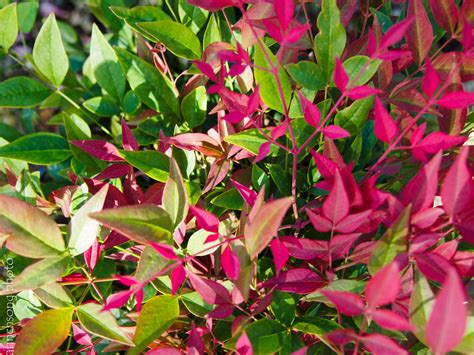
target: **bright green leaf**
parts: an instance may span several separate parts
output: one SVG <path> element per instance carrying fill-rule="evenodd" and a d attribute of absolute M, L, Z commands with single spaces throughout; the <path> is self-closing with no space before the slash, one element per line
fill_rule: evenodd
<path fill-rule="evenodd" d="M 371 96 L 366 98 L 354 101 L 351 105 L 339 111 L 335 116 L 334 123 L 339 126 L 351 133 L 351 135 L 356 135 L 361 132 L 367 120 L 370 111 L 373 105 L 374 98 Z"/>
<path fill-rule="evenodd" d="M 181 103 L 181 110 L 183 117 L 188 124 L 190 128 L 194 128 L 204 123 L 207 113 L 207 95 L 206 90 L 204 86 L 199 86 L 194 90 L 184 97 Z"/>
<path fill-rule="evenodd" d="M 98 116 L 105 117 L 111 117 L 120 113 L 121 111 L 119 107 L 115 103 L 115 102 L 108 98 L 104 97 L 95 97 L 85 101 L 83 104 L 86 109 L 91 112 Z"/>
<path fill-rule="evenodd" d="M 269 141 L 256 129 L 250 129 L 233 134 L 227 136 L 223 139 L 227 142 L 241 147 L 256 155 L 258 154 L 260 146 Z M 274 153 L 278 148 L 272 146 L 271 152 Z"/>
<path fill-rule="evenodd" d="M 169 158 L 164 154 L 157 151 L 153 151 L 121 151 L 120 153 L 125 160 L 131 165 L 138 169 L 150 177 L 156 180 L 161 182 L 165 182 L 168 178 L 169 166 Z"/>
<path fill-rule="evenodd" d="M 17 4 L 13 3 L 8 5 L 0 10 L 0 46 L 6 53 L 10 48 L 15 42 L 18 35 L 18 31 Z"/>
<path fill-rule="evenodd" d="M 37 289 L 33 290 L 36 296 L 46 305 L 51 308 L 60 308 L 69 306 L 74 303 L 72 297 L 65 287 L 56 282 L 50 282 Z"/>
<path fill-rule="evenodd" d="M 26 108 L 33 107 L 38 105 L 51 95 L 52 91 L 37 81 L 26 77 L 20 76 L 11 78 L 0 83 L 0 107 L 15 108 Z"/>
<path fill-rule="evenodd" d="M 343 66 L 349 76 L 349 86 L 353 87 L 366 84 L 376 73 L 382 61 L 378 59 L 372 59 L 366 56 L 358 55 L 350 58 L 344 61 Z M 355 77 L 359 78 L 354 83 Z M 362 73 L 362 68 L 364 70 Z"/>
<path fill-rule="evenodd" d="M 326 84 L 325 77 L 320 66 L 313 62 L 309 61 L 301 61 L 294 64 L 289 64 L 285 67 L 294 81 L 299 85 L 310 90 L 321 90 L 325 88 Z"/>
<path fill-rule="evenodd" d="M 264 318 L 250 324 L 245 330 L 252 345 L 254 355 L 255 354 L 271 354 L 279 351 L 283 345 L 284 339 L 287 335 L 286 330 L 281 324 L 275 321 Z"/>
<path fill-rule="evenodd" d="M 20 2 L 17 4 L 17 8 L 19 28 L 22 33 L 28 33 L 32 30 L 35 23 L 39 8 L 39 2 L 30 1 L 28 2 Z"/>
<path fill-rule="evenodd" d="M 415 277 L 415 281 L 413 286 L 413 290 L 411 294 L 409 306 L 409 312 L 410 322 L 417 328 L 414 333 L 419 340 L 426 344 L 425 335 L 425 329 L 428 322 L 435 299 L 433 292 L 430 287 L 428 281 L 420 272 L 416 272 Z"/>
<path fill-rule="evenodd" d="M 53 84 L 57 87 L 61 85 L 69 69 L 69 61 L 63 43 L 60 31 L 54 14 L 51 14 L 46 20 L 36 38 L 33 50 L 33 56 L 34 62 L 39 71 Z"/>
<path fill-rule="evenodd" d="M 214 309 L 214 306 L 207 304 L 200 295 L 196 292 L 191 292 L 180 296 L 181 300 L 187 309 L 193 314 L 198 317 L 204 317 Z"/>

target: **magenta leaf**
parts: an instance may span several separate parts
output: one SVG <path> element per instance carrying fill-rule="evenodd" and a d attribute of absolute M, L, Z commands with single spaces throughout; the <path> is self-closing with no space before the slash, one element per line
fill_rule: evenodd
<path fill-rule="evenodd" d="M 117 178 L 121 177 L 125 175 L 130 172 L 131 167 L 129 165 L 123 164 L 112 164 L 102 171 L 99 175 L 95 176 L 95 179 L 100 180 L 105 180 Z"/>
<path fill-rule="evenodd" d="M 469 106 L 474 104 L 474 93 L 470 92 L 458 91 L 454 91 L 456 92 L 451 92 L 446 94 L 442 98 L 437 101 L 438 105 L 448 109 L 459 109 L 466 108 Z"/>
<path fill-rule="evenodd" d="M 275 238 L 271 241 L 270 246 L 270 248 L 272 253 L 276 271 L 278 275 L 280 271 L 285 265 L 289 258 L 289 252 L 284 243 L 283 243 L 278 239 L 280 238 Z"/>
<path fill-rule="evenodd" d="M 327 137 L 331 139 L 340 139 L 350 137 L 350 133 L 344 129 L 336 125 L 330 125 L 325 127 L 321 130 L 323 134 Z"/>
<path fill-rule="evenodd" d="M 187 0 L 188 3 L 194 6 L 200 7 L 206 10 L 215 12 L 223 9 L 229 7 L 238 5 L 240 2 L 240 0 Z"/>
<path fill-rule="evenodd" d="M 179 264 L 171 273 L 170 275 L 172 287 L 171 288 L 171 295 L 175 295 L 178 289 L 179 289 L 186 278 L 186 271 L 182 264 Z"/>
<path fill-rule="evenodd" d="M 346 92 L 346 95 L 353 100 L 363 99 L 363 98 L 374 95 L 383 93 L 382 92 L 381 90 L 380 90 L 367 85 L 361 85 L 363 86 L 358 86 Z"/>
<path fill-rule="evenodd" d="M 337 58 L 336 61 L 334 73 L 334 83 L 341 93 L 344 93 L 346 89 L 347 85 L 349 81 L 349 77 L 344 68 L 339 58 Z"/>
<path fill-rule="evenodd" d="M 396 262 L 391 262 L 378 271 L 369 281 L 367 284 L 365 292 L 367 302 L 371 308 L 385 305 L 394 301 L 397 297 L 399 293 L 401 284 L 399 272 L 399 268 Z"/>
<path fill-rule="evenodd" d="M 361 314 L 365 312 L 365 305 L 362 299 L 356 294 L 349 292 L 344 291 L 340 291 L 322 290 L 321 292 L 330 302 L 334 304 L 339 312 L 345 315 L 349 316 L 353 316 Z"/>
<path fill-rule="evenodd" d="M 231 303 L 231 298 L 229 293 L 225 287 L 215 281 L 200 277 L 196 275 L 188 270 L 186 270 L 187 275 L 194 289 L 199 293 L 206 303 L 211 304 L 226 304 Z"/>
<path fill-rule="evenodd" d="M 451 350 L 462 340 L 466 326 L 468 313 L 465 291 L 460 279 L 455 269 L 450 268 L 440 290 L 437 295 L 425 331 L 427 341 L 430 347 L 435 354 L 445 354 Z"/>
<path fill-rule="evenodd" d="M 195 325 L 194 320 L 191 325 L 191 329 L 189 333 L 186 350 L 187 350 L 187 354 L 192 355 L 203 355 L 205 352 L 205 345 L 202 339 L 202 335 L 198 330 Z"/>
<path fill-rule="evenodd" d="M 348 215 L 343 219 L 336 225 L 335 230 L 341 233 L 351 233 L 361 226 L 361 225 L 367 221 L 367 218 L 374 212 L 371 210 L 367 210 L 365 211 Z"/>
<path fill-rule="evenodd" d="M 239 355 L 253 355 L 253 351 L 251 343 L 245 331 L 244 330 L 236 343 L 236 350 Z"/>
<path fill-rule="evenodd" d="M 117 308 L 120 308 L 126 304 L 133 293 L 133 291 L 127 290 L 125 290 L 111 295 L 107 298 L 106 303 L 103 309 L 104 311 Z"/>
<path fill-rule="evenodd" d="M 335 225 L 345 217 L 349 214 L 349 199 L 341 176 L 339 170 L 336 170 L 335 174 L 335 178 L 333 186 L 330 192 L 323 205 L 322 211 L 324 216 L 328 219 Z"/>
<path fill-rule="evenodd" d="M 401 355 L 410 354 L 406 350 L 400 347 L 395 341 L 388 337 L 380 334 L 373 334 L 367 335 L 362 337 L 361 339 L 364 345 L 372 354 L 377 355 Z"/>
<path fill-rule="evenodd" d="M 257 193 L 246 186 L 242 184 L 237 181 L 231 179 L 232 182 L 236 188 L 239 193 L 247 204 L 251 207 L 254 205 L 257 198 Z"/>
<path fill-rule="evenodd" d="M 119 162 L 124 161 L 120 155 L 118 149 L 114 145 L 110 143 L 105 141 L 95 140 L 72 140 L 71 143 L 98 159 L 109 162 Z"/>
<path fill-rule="evenodd" d="M 315 213 L 308 209 L 306 212 L 308 216 L 310 221 L 315 229 L 320 232 L 328 232 L 332 229 L 333 225 L 331 221 L 322 216 Z M 345 219 L 340 222 L 340 223 L 344 223 Z"/>
<path fill-rule="evenodd" d="M 294 7 L 293 0 L 277 0 L 274 5 L 277 18 L 278 18 L 279 23 L 283 30 L 284 31 L 286 31 L 293 17 L 294 9 Z"/>
<path fill-rule="evenodd" d="M 315 105 L 305 97 L 302 93 L 298 91 L 300 102 L 304 117 L 306 121 L 309 125 L 314 127 L 317 128 L 319 127 L 320 117 L 321 115 L 319 110 L 317 106 Z"/>
<path fill-rule="evenodd" d="M 397 133 L 398 129 L 397 125 L 392 118 L 383 105 L 377 95 L 375 98 L 375 105 L 374 109 L 375 123 L 374 132 L 378 139 L 386 143 L 390 143 L 395 137 Z"/>
<path fill-rule="evenodd" d="M 414 327 L 409 323 L 409 321 L 398 314 L 392 311 L 384 309 L 381 309 L 373 311 L 372 316 L 373 320 L 380 326 L 387 329 L 392 330 L 409 331 L 413 331 Z"/>
<path fill-rule="evenodd" d="M 429 57 L 426 61 L 426 66 L 425 73 L 422 85 L 422 89 L 426 95 L 430 98 L 432 97 L 438 87 L 440 83 L 440 79 L 439 76 L 433 67 L 433 66 Z"/>
<path fill-rule="evenodd" d="M 122 144 L 125 150 L 129 150 L 134 151 L 138 150 L 139 146 L 134 135 L 128 126 L 126 121 L 122 118 L 121 124 L 122 128 Z"/>
<path fill-rule="evenodd" d="M 230 247 L 231 246 L 226 246 L 228 247 L 225 247 L 221 255 L 221 260 L 222 266 L 228 278 L 232 280 L 236 280 L 239 276 L 240 272 L 240 262 L 238 257 L 235 253 Z"/>
<path fill-rule="evenodd" d="M 259 148 L 259 150 L 254 162 L 255 163 L 259 162 L 264 159 L 269 155 L 271 147 L 271 142 L 264 142 Z"/>
<path fill-rule="evenodd" d="M 430 5 L 434 20 L 439 24 L 442 28 L 451 33 L 455 32 L 459 17 L 457 8 L 454 0 L 430 0 Z"/>
<path fill-rule="evenodd" d="M 191 212 L 196 218 L 197 225 L 201 228 L 207 231 L 215 233 L 218 233 L 219 221 L 219 219 L 211 213 L 198 207 L 194 206 L 190 206 L 189 208 Z"/>
<path fill-rule="evenodd" d="M 402 40 L 403 37 L 413 21 L 414 21 L 414 18 L 410 18 L 404 20 L 397 23 L 391 27 L 389 29 L 386 33 L 382 38 L 380 42 L 380 50 L 382 51 L 395 44 Z"/>
<path fill-rule="evenodd" d="M 276 290 L 301 294 L 306 294 L 312 292 L 325 285 L 325 281 L 316 273 L 308 269 L 299 268 L 289 270 L 278 275 L 263 283 L 262 287 L 271 288 L 275 287 Z"/>
<path fill-rule="evenodd" d="M 160 255 L 169 260 L 172 260 L 179 259 L 174 251 L 172 246 L 166 244 L 162 244 L 154 242 L 150 242 L 150 244 Z"/>

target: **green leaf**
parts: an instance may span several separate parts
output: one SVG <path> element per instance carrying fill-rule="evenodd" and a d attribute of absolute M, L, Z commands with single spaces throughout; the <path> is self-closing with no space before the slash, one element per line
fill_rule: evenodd
<path fill-rule="evenodd" d="M 133 345 L 132 341 L 128 338 L 126 334 L 118 325 L 114 316 L 108 311 L 102 311 L 103 306 L 95 303 L 87 303 L 77 307 L 77 318 L 84 329 L 88 332 L 98 336 L 104 338 L 128 345 Z"/>
<path fill-rule="evenodd" d="M 26 108 L 33 107 L 38 105 L 51 95 L 52 91 L 37 81 L 26 77 L 20 76 L 11 78 L 0 83 L 0 107 L 15 108 Z"/>
<path fill-rule="evenodd" d="M 368 267 L 370 274 L 374 275 L 377 271 L 387 264 L 394 260 L 399 253 L 406 252 L 409 234 L 409 224 L 411 209 L 411 204 L 403 210 L 403 211 L 397 219 L 383 235 L 376 245 L 369 260 Z"/>
<path fill-rule="evenodd" d="M 180 296 L 181 300 L 187 309 L 194 315 L 198 317 L 204 317 L 214 309 L 214 306 L 206 303 L 200 295 L 196 292 L 191 292 Z"/>
<path fill-rule="evenodd" d="M 216 13 L 211 13 L 206 29 L 204 34 L 203 43 L 204 48 L 206 48 L 212 43 L 218 42 L 222 42 L 222 37 L 219 24 L 219 19 Z"/>
<path fill-rule="evenodd" d="M 69 61 L 63 43 L 60 31 L 54 14 L 51 14 L 46 20 L 36 38 L 33 50 L 33 57 L 35 65 L 42 74 L 53 84 L 57 87 L 61 85 L 65 78 L 69 68 Z"/>
<path fill-rule="evenodd" d="M 356 55 L 344 61 L 343 66 L 347 73 L 349 77 L 349 85 L 352 87 L 363 85 L 367 83 L 376 73 L 382 61 L 378 59 L 372 59 L 366 56 L 360 55 Z M 357 76 L 358 77 L 357 81 L 353 82 Z M 364 66 L 365 70 L 360 74 Z"/>
<path fill-rule="evenodd" d="M 320 66 L 313 62 L 309 61 L 301 61 L 294 64 L 288 64 L 286 68 L 293 80 L 299 85 L 310 90 L 321 90 L 325 88 L 326 84 L 325 77 Z"/>
<path fill-rule="evenodd" d="M 71 307 L 48 310 L 40 314 L 27 323 L 22 329 L 16 339 L 15 344 L 15 353 L 25 355 L 49 354 L 54 353 L 59 346 L 66 340 L 69 334 L 72 321 L 72 315 L 75 309 Z"/>
<path fill-rule="evenodd" d="M 227 136 L 223 139 L 228 143 L 236 145 L 243 148 L 256 155 L 258 154 L 260 146 L 269 141 L 256 129 L 250 129 L 233 134 Z M 275 153 L 279 149 L 275 146 L 272 146 L 271 153 Z"/>
<path fill-rule="evenodd" d="M 99 229 L 99 223 L 93 219 L 89 217 L 89 214 L 101 211 L 103 207 L 108 190 L 108 186 L 107 184 L 102 188 L 74 214 L 68 226 L 68 236 L 69 240 L 68 245 L 69 250 L 73 256 L 80 255 L 89 249 L 93 244 L 97 237 Z"/>
<path fill-rule="evenodd" d="M 85 101 L 83 104 L 86 109 L 91 112 L 98 116 L 103 117 L 111 117 L 120 113 L 120 108 L 116 105 L 114 101 L 106 97 L 95 97 Z"/>
<path fill-rule="evenodd" d="M 349 132 L 354 136 L 361 132 L 367 120 L 370 111 L 373 105 L 374 98 L 371 96 L 366 98 L 354 101 L 351 105 L 339 111 L 336 115 L 334 121 L 336 125 L 340 126 Z"/>
<path fill-rule="evenodd" d="M 199 86 L 194 90 L 184 97 L 181 103 L 181 110 L 183 117 L 188 124 L 190 128 L 194 128 L 204 123 L 206 119 L 207 111 L 207 95 L 206 90 L 204 86 Z"/>
<path fill-rule="evenodd" d="M 17 5 L 17 9 L 19 28 L 22 33 L 28 33 L 32 30 L 35 23 L 38 12 L 39 6 L 39 2 L 30 1 L 32 2 L 19 2 Z"/>
<path fill-rule="evenodd" d="M 266 56 L 260 46 L 257 46 L 255 52 L 255 71 L 254 69 L 256 83 L 260 86 L 260 95 L 264 103 L 269 107 L 279 112 L 284 113 L 289 106 L 291 97 L 291 82 L 289 77 L 284 68 L 281 66 L 278 71 L 278 75 L 281 85 L 281 93 L 279 89 L 277 81 L 272 73 L 268 71 L 272 69 L 272 65 L 267 60 L 267 56 L 274 65 L 276 62 L 275 56 L 271 53 L 269 49 L 265 48 Z M 282 100 L 282 94 L 284 98 L 284 103 Z M 266 70 L 260 69 L 258 68 L 265 68 Z"/>
<path fill-rule="evenodd" d="M 232 188 L 215 197 L 210 201 L 213 205 L 233 210 L 242 210 L 244 200 L 236 188 Z"/>
<path fill-rule="evenodd" d="M 36 296 L 46 305 L 51 308 L 60 308 L 69 306 L 73 304 L 74 302 L 70 294 L 64 287 L 59 284 L 55 282 L 49 282 L 40 288 L 33 290 Z"/>
<path fill-rule="evenodd" d="M 156 242 L 170 242 L 173 229 L 173 223 L 168 213 L 160 207 L 153 205 L 141 204 L 143 205 L 128 206 L 105 210 L 91 214 L 92 218 L 97 220 L 109 228 L 115 230 L 133 240 L 139 243 L 146 244 L 151 241 Z"/>
<path fill-rule="evenodd" d="M 10 293 L 26 290 L 30 290 L 38 288 L 59 278 L 66 269 L 71 259 L 69 255 L 63 255 L 44 259 L 33 264 L 24 269 L 13 281 L 10 288 L 5 289 L 0 292 L 4 294 L 5 292 Z"/>
<path fill-rule="evenodd" d="M 435 299 L 433 292 L 430 287 L 428 281 L 418 270 L 415 274 L 415 281 L 413 286 L 413 290 L 411 294 L 409 306 L 409 312 L 410 322 L 417 328 L 414 333 L 418 339 L 424 343 L 426 343 L 425 336 L 426 323 L 428 322 Z"/>
<path fill-rule="evenodd" d="M 153 151 L 120 151 L 120 153 L 125 160 L 130 164 L 144 173 L 150 177 L 158 181 L 163 182 L 167 180 L 169 172 L 169 158 L 164 154 L 157 151 Z"/>
<path fill-rule="evenodd" d="M 148 246 L 144 248 L 144 249 L 140 256 L 140 257 L 136 271 L 135 278 L 143 283 L 151 278 L 156 274 L 158 270 L 162 270 L 173 262 L 165 258 L 153 248 Z"/>
<path fill-rule="evenodd" d="M 315 46 L 314 48 L 317 60 L 328 83 L 332 81 L 331 78 L 335 65 L 336 58 L 341 57 L 346 44 L 346 31 L 340 20 L 340 13 L 335 0 L 322 0 L 322 8 L 317 20 L 317 25 L 319 32 L 315 39 Z"/>
<path fill-rule="evenodd" d="M 17 5 L 16 3 L 11 3 L 13 4 L 8 5 L 0 10 L 0 47 L 2 47 L 3 51 L 7 52 L 15 42 L 18 35 Z"/>
<path fill-rule="evenodd" d="M 25 161 L 33 164 L 46 165 L 56 164 L 68 159 L 71 155 L 67 141 L 62 137 L 58 135 L 50 133 L 33 133 L 18 139 L 7 145 L 0 148 L 0 157 L 15 159 Z"/>
<path fill-rule="evenodd" d="M 170 119 L 176 121 L 180 120 L 180 109 L 178 99 L 178 93 L 173 83 L 165 76 L 154 67 L 146 62 L 125 50 L 120 48 L 116 48 L 116 52 L 123 69 L 126 74 L 129 83 L 132 89 L 140 100 L 147 106 L 164 115 L 166 119 Z"/>
<path fill-rule="evenodd" d="M 285 327 L 275 321 L 264 318 L 250 324 L 245 330 L 252 345 L 254 355 L 255 354 L 266 354 L 278 352 L 283 345 L 284 339 L 287 335 Z"/>
<path fill-rule="evenodd" d="M 278 321 L 288 326 L 292 324 L 295 317 L 296 305 L 295 299 L 293 297 L 290 293 L 275 291 L 272 295 L 272 301 L 270 306 L 273 313 Z"/>
<path fill-rule="evenodd" d="M 140 354 L 142 350 L 146 348 L 147 345 L 160 336 L 172 325 L 179 316 L 180 313 L 179 308 L 178 298 L 173 296 L 165 295 L 154 297 L 147 302 L 146 302 L 141 311 L 138 319 L 135 334 L 133 340 L 135 344 L 135 347 L 129 350 L 129 354 Z"/>
<path fill-rule="evenodd" d="M 471 306 L 469 310 L 469 316 L 468 314 L 466 329 L 464 334 L 463 339 L 453 350 L 453 351 L 463 353 L 467 353 L 471 352 L 474 347 L 474 311 Z"/>
<path fill-rule="evenodd" d="M 97 26 L 94 23 L 92 30 L 90 57 L 92 68 L 96 79 L 98 83 L 105 91 L 119 102 L 122 100 L 125 90 L 126 81 L 117 57 L 113 49 L 108 42 Z"/>
<path fill-rule="evenodd" d="M 155 6 L 137 6 L 130 9 L 123 7 L 112 6 L 111 9 L 114 14 L 118 17 L 124 20 L 130 26 L 138 32 L 143 33 L 143 29 L 139 28 L 137 24 L 143 22 L 151 22 L 171 20 L 171 18 L 163 11 L 161 7 Z M 151 36 L 144 33 L 145 37 L 150 40 L 152 40 Z"/>
<path fill-rule="evenodd" d="M 191 5 L 185 0 L 179 0 L 178 7 L 178 13 L 180 20 L 180 22 L 190 28 L 193 32 L 197 34 L 206 22 L 209 14 L 209 12 L 203 9 L 196 6 Z"/>
<path fill-rule="evenodd" d="M 326 334 L 335 330 L 341 329 L 341 326 L 337 323 L 333 321 L 323 318 L 304 317 L 296 320 L 293 326 L 296 329 L 304 333 L 308 334 L 312 334 L 320 337 Z"/>
<path fill-rule="evenodd" d="M 14 253 L 31 258 L 41 258 L 56 257 L 66 250 L 60 230 L 54 221 L 42 211 L 24 202 L 14 198 L 3 195 L 0 195 L 0 233 L 8 234 L 6 242 L 6 247 Z"/>
<path fill-rule="evenodd" d="M 174 21 L 160 21 L 156 22 L 147 22 L 139 23 L 138 26 L 151 36 L 155 41 L 161 43 L 176 56 L 192 60 L 201 58 L 201 45 L 198 37 L 186 26 Z"/>
<path fill-rule="evenodd" d="M 170 158 L 170 167 L 169 176 L 164 188 L 162 202 L 163 200 L 163 207 L 170 217 L 173 223 L 173 230 L 179 227 L 186 217 L 188 213 L 189 206 L 187 193 L 182 176 L 176 161 L 172 158 Z"/>

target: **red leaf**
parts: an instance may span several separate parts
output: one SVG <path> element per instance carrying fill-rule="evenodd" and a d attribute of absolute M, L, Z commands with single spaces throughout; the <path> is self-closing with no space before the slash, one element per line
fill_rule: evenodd
<path fill-rule="evenodd" d="M 120 155 L 118 149 L 114 145 L 110 143 L 105 141 L 95 140 L 72 140 L 71 143 L 81 149 L 88 153 L 94 157 L 101 160 L 111 162 L 119 162 L 124 161 Z"/>
<path fill-rule="evenodd" d="M 413 331 L 414 329 L 413 325 L 410 324 L 408 320 L 402 317 L 398 314 L 392 311 L 384 309 L 376 310 L 372 313 L 373 320 L 380 326 L 387 329 L 392 330 L 409 331 Z"/>
<path fill-rule="evenodd" d="M 196 218 L 197 225 L 201 228 L 206 230 L 207 231 L 215 233 L 218 233 L 219 221 L 219 220 L 216 216 L 209 212 L 195 206 L 190 206 L 189 208 L 191 212 Z"/>
<path fill-rule="evenodd" d="M 347 216 L 336 225 L 335 230 L 341 233 L 351 233 L 361 226 L 365 222 L 367 222 L 368 217 L 374 212 L 371 210 L 365 211 L 353 214 Z"/>
<path fill-rule="evenodd" d="M 350 133 L 344 129 L 336 125 L 330 125 L 328 126 L 327 126 L 322 129 L 322 133 L 327 137 L 331 139 L 340 139 L 350 137 Z"/>
<path fill-rule="evenodd" d="M 317 258 L 325 260 L 329 259 L 328 258 L 328 242 L 323 240 L 313 240 L 306 238 L 297 238 L 293 236 L 284 236 L 279 238 L 282 243 L 284 244 L 288 251 L 289 255 L 295 258 L 302 260 L 312 260 Z"/>
<path fill-rule="evenodd" d="M 396 24 L 389 28 L 385 35 L 382 38 L 380 44 L 380 51 L 383 51 L 389 47 L 401 41 L 406 32 L 414 20 L 414 18 L 409 18 L 411 19 L 406 19 L 396 23 Z"/>
<path fill-rule="evenodd" d="M 132 132 L 128 126 L 125 120 L 122 118 L 121 124 L 122 128 L 122 144 L 125 150 L 129 150 L 134 151 L 138 150 L 139 148 L 138 144 Z"/>
<path fill-rule="evenodd" d="M 309 125 L 314 127 L 317 128 L 319 127 L 320 117 L 320 112 L 317 106 L 315 105 L 305 97 L 302 93 L 298 91 L 298 93 L 300 100 L 301 107 L 306 121 Z"/>
<path fill-rule="evenodd" d="M 365 346 L 372 354 L 377 355 L 404 355 L 409 353 L 406 350 L 402 348 L 394 341 L 390 338 L 386 336 L 378 334 L 367 335 L 362 337 L 361 339 Z"/>
<path fill-rule="evenodd" d="M 287 292 L 291 292 L 299 294 L 306 294 L 312 292 L 325 285 L 325 281 L 317 274 L 309 269 L 299 268 L 295 268 L 280 274 L 263 283 L 262 287 L 270 288 L 275 287 L 275 290 L 279 290 Z"/>
<path fill-rule="evenodd" d="M 457 8 L 454 0 L 430 0 L 430 5 L 434 20 L 444 29 L 452 34 L 455 32 L 459 17 Z"/>
<path fill-rule="evenodd" d="M 172 271 L 170 275 L 172 287 L 171 288 L 171 295 L 175 295 L 177 291 L 180 287 L 184 281 L 186 277 L 186 271 L 184 267 L 180 264 Z"/>
<path fill-rule="evenodd" d="M 95 176 L 94 180 L 95 179 L 100 180 L 104 180 L 117 178 L 121 177 L 125 175 L 129 172 L 131 168 L 129 165 L 123 164 L 112 164 L 102 171 L 99 175 Z"/>
<path fill-rule="evenodd" d="M 431 48 L 433 40 L 433 32 L 430 21 L 423 4 L 423 0 L 410 0 L 408 4 L 407 13 L 407 17 L 413 17 L 415 20 L 408 29 L 406 35 L 407 44 L 413 55 L 415 62 L 420 66 Z"/>
<path fill-rule="evenodd" d="M 240 272 L 240 262 L 238 256 L 232 250 L 228 245 L 223 251 L 221 256 L 221 260 L 222 266 L 228 278 L 232 280 L 236 280 L 239 276 Z"/>
<path fill-rule="evenodd" d="M 337 88 L 343 93 L 345 92 L 347 85 L 349 81 L 349 77 L 344 68 L 339 58 L 337 58 L 336 61 L 334 73 L 334 82 Z"/>
<path fill-rule="evenodd" d="M 198 276 L 191 272 L 186 270 L 187 275 L 193 287 L 201 296 L 206 303 L 211 304 L 226 304 L 231 303 L 231 298 L 229 293 L 227 289 L 222 285 L 214 281 L 204 278 Z"/>
<path fill-rule="evenodd" d="M 378 97 L 376 95 L 375 100 L 374 114 L 375 118 L 374 132 L 378 139 L 386 143 L 390 143 L 395 137 L 397 133 L 398 129 L 396 124 L 390 115 L 387 111 Z"/>
<path fill-rule="evenodd" d="M 352 293 L 344 291 L 340 291 L 322 290 L 321 292 L 330 302 L 334 304 L 339 312 L 345 315 L 349 316 L 353 316 L 358 315 L 364 313 L 365 309 L 365 305 L 363 301 L 359 295 Z"/>
<path fill-rule="evenodd" d="M 333 186 L 330 192 L 323 205 L 322 209 L 323 215 L 331 221 L 335 225 L 345 217 L 348 215 L 349 209 L 349 201 L 347 193 L 341 176 L 338 169 L 335 173 L 335 178 Z"/>
<path fill-rule="evenodd" d="M 365 292 L 366 298 L 368 303 L 371 308 L 384 305 L 393 302 L 397 297 L 400 290 L 401 284 L 398 266 L 396 262 L 389 263 L 381 269 L 371 278 L 367 284 Z"/>
<path fill-rule="evenodd" d="M 292 43 L 296 42 L 309 30 L 310 26 L 307 24 L 304 24 L 293 27 L 285 37 L 284 40 L 289 43 Z"/>
<path fill-rule="evenodd" d="M 280 238 L 275 238 L 271 241 L 270 246 L 270 248 L 272 253 L 276 271 L 278 275 L 280 271 L 285 265 L 289 258 L 289 254 L 288 250 L 284 244 L 278 239 Z"/>
<path fill-rule="evenodd" d="M 244 330 L 236 343 L 236 350 L 239 355 L 253 355 L 253 351 L 251 343 L 245 331 Z"/>
<path fill-rule="evenodd" d="M 172 246 L 165 244 L 161 244 L 154 242 L 150 242 L 150 244 L 160 255 L 169 260 L 174 260 L 179 259 L 174 251 Z"/>
<path fill-rule="evenodd" d="M 453 164 L 446 175 L 441 190 L 441 195 L 444 211 L 452 218 L 461 212 L 467 209 L 471 203 L 474 192 L 472 178 L 471 174 L 466 164 L 469 148 L 465 147 L 460 152 Z"/>
<path fill-rule="evenodd" d="M 438 183 L 438 173 L 441 162 L 441 152 L 437 153 L 428 164 L 423 165 L 422 169 L 406 184 L 401 193 L 402 198 L 402 202 L 406 207 L 410 202 L 412 205 L 412 213 L 414 214 L 429 207 L 433 207 L 433 202 L 437 191 Z"/>
<path fill-rule="evenodd" d="M 466 326 L 468 314 L 465 291 L 460 279 L 455 269 L 450 268 L 435 301 L 427 324 L 425 333 L 427 342 L 432 350 L 436 354 L 444 354 L 451 350 L 462 340 Z"/>
<path fill-rule="evenodd" d="M 242 1 L 238 0 L 187 0 L 188 3 L 194 6 L 199 7 L 200 7 L 206 10 L 215 12 L 231 6 L 236 6 Z"/>
<path fill-rule="evenodd" d="M 379 94 L 383 92 L 380 90 L 367 85 L 361 85 L 363 86 L 358 86 L 346 92 L 346 95 L 353 100 L 356 100 L 364 98 L 369 96 Z"/>
<path fill-rule="evenodd" d="M 333 343 L 337 345 L 344 345 L 350 342 L 356 338 L 357 336 L 354 331 L 355 330 L 349 329 L 339 329 L 326 334 L 326 337 Z"/>
<path fill-rule="evenodd" d="M 315 213 L 308 209 L 306 212 L 310 220 L 310 221 L 315 229 L 320 232 L 328 232 L 332 229 L 333 225 L 332 222 L 322 216 Z"/>
<path fill-rule="evenodd" d="M 417 265 L 422 274 L 431 280 L 441 283 L 444 281 L 447 272 L 450 267 L 449 262 L 445 258 L 440 255 L 433 253 L 420 253 L 414 255 Z"/>
<path fill-rule="evenodd" d="M 441 106 L 450 109 L 459 109 L 466 108 L 474 104 L 474 93 L 470 92 L 458 91 L 454 91 L 456 92 L 451 92 L 443 96 L 437 103 Z"/>
<path fill-rule="evenodd" d="M 424 93 L 430 98 L 432 97 L 438 87 L 440 83 L 440 78 L 438 74 L 433 67 L 431 60 L 427 57 L 426 63 L 426 67 L 423 81 L 422 86 L 421 86 Z"/>
<path fill-rule="evenodd" d="M 189 335 L 186 346 L 186 353 L 189 355 L 204 355 L 205 353 L 205 345 L 202 339 L 202 335 L 196 328 L 194 321 L 193 321 L 191 325 L 191 329 L 189 333 Z"/>
<path fill-rule="evenodd" d="M 294 7 L 293 0 L 275 0 L 274 6 L 277 18 L 278 18 L 279 23 L 283 29 L 283 31 L 286 31 L 293 17 L 294 11 Z"/>

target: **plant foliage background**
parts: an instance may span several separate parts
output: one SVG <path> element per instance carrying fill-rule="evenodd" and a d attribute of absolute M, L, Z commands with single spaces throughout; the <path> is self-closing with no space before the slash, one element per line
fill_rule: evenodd
<path fill-rule="evenodd" d="M 130 354 L 194 354 L 235 352 L 239 354 L 306 354 L 327 353 L 421 354 L 470 353 L 474 348 L 473 277 L 474 273 L 474 196 L 472 139 L 474 54 L 472 45 L 474 2 L 469 0 L 169 0 L 157 1 L 105 0 L 38 2 L 0 0 L 0 236 L 2 263 L 0 314 L 2 352 L 25 354 L 126 352 Z"/>

